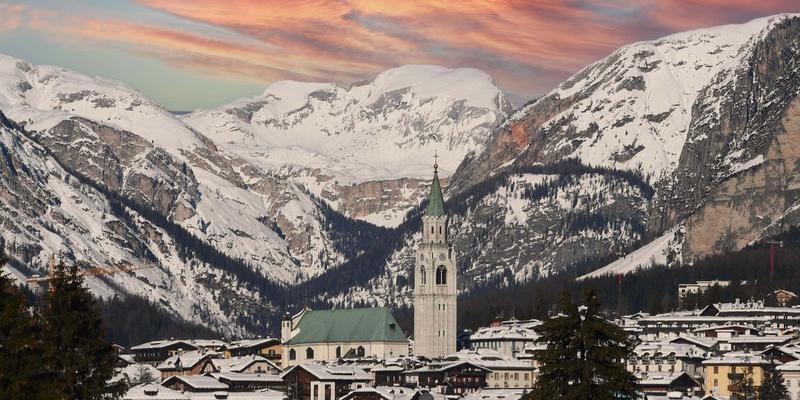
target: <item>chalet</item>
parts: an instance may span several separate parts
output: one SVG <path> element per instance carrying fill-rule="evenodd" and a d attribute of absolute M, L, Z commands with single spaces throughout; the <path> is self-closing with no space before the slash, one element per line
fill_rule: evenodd
<path fill-rule="evenodd" d="M 535 382 L 536 376 L 536 370 L 532 363 L 505 356 L 505 355 L 493 350 L 483 349 L 476 351 L 463 350 L 448 356 L 442 360 L 443 363 L 452 362 L 468 361 L 490 370 L 486 378 L 486 387 L 498 389 L 501 388 L 511 389 L 518 388 L 532 388 Z"/>
<path fill-rule="evenodd" d="M 357 309 L 325 310 L 314 310 L 306 309 L 292 317 L 285 317 L 282 323 L 282 338 L 284 342 L 283 362 L 282 366 L 286 367 L 309 362 L 332 361 L 347 357 L 354 358 L 371 358 L 384 359 L 408 354 L 409 341 L 389 310 L 385 308 L 361 308 Z"/>
<path fill-rule="evenodd" d="M 479 365 L 471 361 L 461 361 L 442 364 L 433 364 L 408 372 L 408 374 L 413 375 L 418 386 L 422 388 L 430 388 L 432 392 L 436 392 L 448 395 L 463 395 L 474 392 L 487 386 L 487 375 L 492 372 L 487 368 Z"/>
<path fill-rule="evenodd" d="M 318 364 L 299 364 L 291 367 L 282 373 L 281 377 L 286 384 L 288 400 L 338 400 L 353 390 L 367 386 L 372 379 L 370 375 L 362 369 L 348 366 L 338 366 Z"/>
<path fill-rule="evenodd" d="M 779 307 L 786 307 L 793 304 L 797 301 L 798 297 L 795 293 L 784 289 L 780 289 L 775 291 L 770 295 L 775 299 L 775 301 Z"/>
<path fill-rule="evenodd" d="M 642 373 L 637 376 L 637 387 L 640 393 L 652 395 L 666 395 L 671 392 L 677 392 L 693 394 L 696 393 L 702 393 L 702 386 L 700 382 L 687 374 L 686 372 L 670 372 L 666 373 Z"/>
<path fill-rule="evenodd" d="M 154 341 L 131 347 L 131 350 L 134 356 L 134 360 L 138 363 L 146 363 L 155 366 L 163 362 L 170 357 L 179 353 L 197 350 L 199 348 L 189 341 L 179 340 L 169 340 L 167 341 Z"/>
<path fill-rule="evenodd" d="M 788 346 L 776 346 L 770 347 L 760 353 L 766 358 L 783 364 L 791 362 L 800 360 L 800 348 L 795 345 L 790 345 Z"/>
<path fill-rule="evenodd" d="M 256 355 L 261 356 L 269 360 L 273 363 L 280 366 L 282 361 L 283 346 L 280 339 L 272 338 L 260 338 L 258 339 L 244 340 L 232 342 L 224 348 L 225 357 L 239 357 L 251 355 Z"/>
<path fill-rule="evenodd" d="M 393 364 L 389 365 L 381 365 L 371 368 L 370 372 L 373 374 L 373 379 L 375 386 L 405 386 L 407 383 L 405 377 L 405 368 L 400 365 Z"/>
<path fill-rule="evenodd" d="M 280 375 L 260 373 L 247 373 L 225 372 L 214 372 L 207 375 L 227 385 L 230 391 L 237 392 L 250 392 L 265 389 L 281 390 L 285 387 L 284 382 Z"/>
<path fill-rule="evenodd" d="M 278 374 L 282 371 L 281 368 L 263 356 L 257 355 L 249 355 L 245 356 L 228 358 L 216 358 L 212 360 L 216 371 L 223 372 L 250 373 L 261 373 Z"/>
<path fill-rule="evenodd" d="M 191 351 L 184 353 L 176 354 L 157 366 L 157 368 L 161 373 L 162 380 L 175 376 L 200 375 L 212 372 L 216 372 L 216 368 L 212 359 L 219 357 L 219 353 L 204 353 L 200 351 Z"/>
<path fill-rule="evenodd" d="M 182 392 L 208 392 L 227 391 L 229 388 L 227 384 L 222 383 L 210 376 L 198 375 L 193 375 L 191 376 L 173 376 L 163 381 L 161 385 L 170 389 Z"/>

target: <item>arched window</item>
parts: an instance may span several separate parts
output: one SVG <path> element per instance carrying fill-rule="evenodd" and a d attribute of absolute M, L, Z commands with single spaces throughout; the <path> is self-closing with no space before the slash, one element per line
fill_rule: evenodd
<path fill-rule="evenodd" d="M 307 348 L 306 351 L 306 359 L 314 359 L 314 352 L 312 348 Z"/>
<path fill-rule="evenodd" d="M 439 285 L 445 285 L 447 282 L 447 270 L 445 266 L 443 265 L 439 265 L 441 266 L 437 267 L 436 274 L 436 284 Z"/>
<path fill-rule="evenodd" d="M 339 359 L 341 358 L 341 347 L 339 346 L 337 346 L 336 351 L 336 358 Z"/>
<path fill-rule="evenodd" d="M 421 283 L 424 284 L 426 283 L 426 275 L 424 267 L 420 269 L 420 275 Z"/>
<path fill-rule="evenodd" d="M 295 349 L 290 349 L 289 352 L 289 359 L 292 360 L 296 360 L 296 353 Z"/>
<path fill-rule="evenodd" d="M 358 346 L 357 350 L 356 348 L 356 353 L 358 357 L 364 357 L 365 355 L 365 350 L 363 346 Z"/>

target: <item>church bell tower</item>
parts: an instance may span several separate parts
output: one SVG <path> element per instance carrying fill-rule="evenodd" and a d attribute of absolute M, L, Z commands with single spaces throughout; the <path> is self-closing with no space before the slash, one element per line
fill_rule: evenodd
<path fill-rule="evenodd" d="M 434 163 L 434 174 L 427 207 L 422 218 L 423 223 L 422 240 L 417 249 L 414 286 L 414 355 L 432 358 L 448 356 L 456 351 L 457 279 L 455 256 L 448 239 L 448 218 L 445 212 L 442 191 L 438 176 L 438 163 Z"/>

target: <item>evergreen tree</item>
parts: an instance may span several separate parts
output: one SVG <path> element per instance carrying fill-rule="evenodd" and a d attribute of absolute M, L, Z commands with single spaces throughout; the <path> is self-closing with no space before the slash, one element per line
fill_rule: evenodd
<path fill-rule="evenodd" d="M 37 326 L 29 310 L 25 298 L 6 275 L 0 272 L 0 398 L 9 400 L 36 399 L 42 398 L 43 393 L 39 392 L 45 387 L 40 383 L 46 380 L 42 368 L 42 357 Z M 0 268 L 5 262 L 5 256 L 0 246 Z"/>
<path fill-rule="evenodd" d="M 738 381 L 734 383 L 731 392 L 731 400 L 758 400 L 758 393 L 752 378 L 752 373 L 747 370 L 746 371 Z"/>
<path fill-rule="evenodd" d="M 791 398 L 784 382 L 782 374 L 776 369 L 775 364 L 771 364 L 764 369 L 764 375 L 761 386 L 758 389 L 758 400 L 787 400 Z"/>
<path fill-rule="evenodd" d="M 76 266 L 59 265 L 52 272 L 50 286 L 42 313 L 43 327 L 43 340 L 47 365 L 55 378 L 49 383 L 58 393 L 61 399 L 77 400 L 112 399 L 119 398 L 126 388 L 121 384 L 108 384 L 114 373 L 113 367 L 116 356 L 111 345 L 105 340 L 100 317 L 93 298 L 89 291 L 83 287 L 83 278 Z"/>
<path fill-rule="evenodd" d="M 599 315 L 601 306 L 593 290 L 587 289 L 584 293 L 584 305 L 580 307 L 573 302 L 568 292 L 562 292 L 560 314 L 544 322 L 538 330 L 541 335 L 537 342 L 546 345 L 546 349 L 537 354 L 537 358 L 541 365 L 539 377 L 533 390 L 528 397 L 531 400 L 567 400 L 590 399 L 607 400 L 631 399 L 636 397 L 636 381 L 634 376 L 624 368 L 624 363 L 633 351 L 633 345 L 628 335 L 617 326 L 609 322 Z"/>

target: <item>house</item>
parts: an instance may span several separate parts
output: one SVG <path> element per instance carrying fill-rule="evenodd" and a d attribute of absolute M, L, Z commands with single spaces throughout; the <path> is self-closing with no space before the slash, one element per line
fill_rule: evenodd
<path fill-rule="evenodd" d="M 470 350 L 489 349 L 494 350 L 499 352 L 505 356 L 515 358 L 519 354 L 523 352 L 526 345 L 535 343 L 539 336 L 533 328 L 536 325 L 529 325 L 523 326 L 516 324 L 513 320 L 511 324 L 507 324 L 501 323 L 494 326 L 485 327 L 481 328 L 476 332 L 470 336 Z"/>
<path fill-rule="evenodd" d="M 182 392 L 208 392 L 227 391 L 229 388 L 227 384 L 220 382 L 212 377 L 203 375 L 192 375 L 190 376 L 173 376 L 163 381 L 161 385 L 170 389 Z"/>
<path fill-rule="evenodd" d="M 371 368 L 370 372 L 372 373 L 375 386 L 404 386 L 407 384 L 405 372 L 405 368 L 403 366 L 395 364 L 389 365 L 381 365 Z"/>
<path fill-rule="evenodd" d="M 418 386 L 422 388 L 428 388 L 433 392 L 449 395 L 463 395 L 477 391 L 487 386 L 487 375 L 492 372 L 487 368 L 479 365 L 471 361 L 458 361 L 460 362 L 438 363 L 433 363 L 427 366 L 406 373 L 412 375 Z"/>
<path fill-rule="evenodd" d="M 375 387 L 366 387 L 357 389 L 344 396 L 341 400 L 446 400 L 445 395 L 430 393 L 423 390 L 401 387 L 393 387 L 377 386 Z"/>
<path fill-rule="evenodd" d="M 784 364 L 794 361 L 800 360 L 800 348 L 795 345 L 790 345 L 786 346 L 777 346 L 769 347 L 760 353 L 767 359 L 775 361 L 779 363 Z"/>
<path fill-rule="evenodd" d="M 730 345 L 730 350 L 735 351 L 762 351 L 771 346 L 783 346 L 789 343 L 794 338 L 791 336 L 775 336 L 767 335 L 763 336 L 757 335 L 742 335 L 726 340 Z"/>
<path fill-rule="evenodd" d="M 752 326 L 737 324 L 724 324 L 722 325 L 713 325 L 696 329 L 692 332 L 694 335 L 713 338 L 728 338 L 743 335 L 755 335 L 760 332 Z"/>
<path fill-rule="evenodd" d="M 211 359 L 216 371 L 223 372 L 250 373 L 261 373 L 278 374 L 283 371 L 281 368 L 266 358 L 260 355 L 247 355 L 247 356 Z"/>
<path fill-rule="evenodd" d="M 651 373 L 641 373 L 636 376 L 637 380 L 637 388 L 642 393 L 650 395 L 666 395 L 671 392 L 678 392 L 690 394 L 702 393 L 702 384 L 685 372 L 679 372 Z"/>
<path fill-rule="evenodd" d="M 464 400 L 520 400 L 528 393 L 528 389 L 491 389 L 487 388 L 468 394 L 461 399 Z"/>
<path fill-rule="evenodd" d="M 272 338 L 259 338 L 255 339 L 236 341 L 232 342 L 224 348 L 224 353 L 226 358 L 247 356 L 250 355 L 259 355 L 269 360 L 280 367 L 282 360 L 283 346 L 280 339 Z"/>
<path fill-rule="evenodd" d="M 182 393 L 157 384 L 143 384 L 130 388 L 122 398 L 122 400 L 190 400 L 189 397 Z"/>
<path fill-rule="evenodd" d="M 770 363 L 761 353 L 739 352 L 728 352 L 721 356 L 712 358 L 704 361 L 703 365 L 705 376 L 704 382 L 706 394 L 711 394 L 721 396 L 729 396 L 736 388 L 743 378 L 750 376 L 755 387 L 760 386 L 763 378 L 763 368 Z"/>
<path fill-rule="evenodd" d="M 442 363 L 468 361 L 480 366 L 486 368 L 490 371 L 487 375 L 486 380 L 486 388 L 490 388 L 499 389 L 532 388 L 535 382 L 536 376 L 536 370 L 530 362 L 520 360 L 506 356 L 497 351 L 485 349 L 481 349 L 476 351 L 463 350 L 446 357 L 441 361 Z"/>
<path fill-rule="evenodd" d="M 209 392 L 192 392 L 186 393 L 190 400 L 286 400 L 286 397 L 284 393 L 272 390 L 262 390 L 255 392 L 227 392 L 223 391 Z"/>
<path fill-rule="evenodd" d="M 286 384 L 288 400 L 337 400 L 353 390 L 367 386 L 372 377 L 364 370 L 356 367 L 327 365 L 313 363 L 294 365 L 282 373 L 281 377 Z"/>
<path fill-rule="evenodd" d="M 216 368 L 212 359 L 220 357 L 219 353 L 206 353 L 199 351 L 189 351 L 191 352 L 182 353 L 172 356 L 156 367 L 161 373 L 162 381 L 173 376 L 200 375 L 212 372 L 216 372 Z"/>
<path fill-rule="evenodd" d="M 168 340 L 166 341 L 154 341 L 131 347 L 135 362 L 140 363 L 147 363 L 156 366 L 175 354 L 199 349 L 189 341 L 179 340 Z"/>
<path fill-rule="evenodd" d="M 408 339 L 389 310 L 385 308 L 358 308 L 356 309 L 324 310 L 314 310 L 306 309 L 292 317 L 285 317 L 282 323 L 282 337 L 284 341 L 283 366 L 287 367 L 304 363 L 324 361 L 333 361 L 343 358 L 360 358 L 369 357 L 379 359 L 384 359 L 408 354 Z"/>
<path fill-rule="evenodd" d="M 777 370 L 782 374 L 785 385 L 790 395 L 791 400 L 800 400 L 800 361 L 797 360 L 791 361 L 777 367 Z"/>
<path fill-rule="evenodd" d="M 773 292 L 771 296 L 775 298 L 776 302 L 779 307 L 786 307 L 792 304 L 797 300 L 798 296 L 794 293 L 790 291 L 782 289 L 780 289 Z"/>
<path fill-rule="evenodd" d="M 685 372 L 691 377 L 697 380 L 703 380 L 702 361 L 710 357 L 710 351 L 688 341 L 676 341 L 652 342 L 642 343 L 636 346 L 626 364 L 626 369 L 631 372 L 642 374 L 657 373 L 674 373 Z"/>
<path fill-rule="evenodd" d="M 694 294 L 702 294 L 708 291 L 712 287 L 716 286 L 721 287 L 726 287 L 730 285 L 730 281 L 714 280 L 708 281 L 698 281 L 694 283 L 686 283 L 678 285 L 678 299 L 683 300 L 686 296 Z"/>
<path fill-rule="evenodd" d="M 248 373 L 226 372 L 212 372 L 207 375 L 228 386 L 230 391 L 235 392 L 245 392 L 266 389 L 281 390 L 285 387 L 284 382 L 280 375 L 263 373 Z"/>

